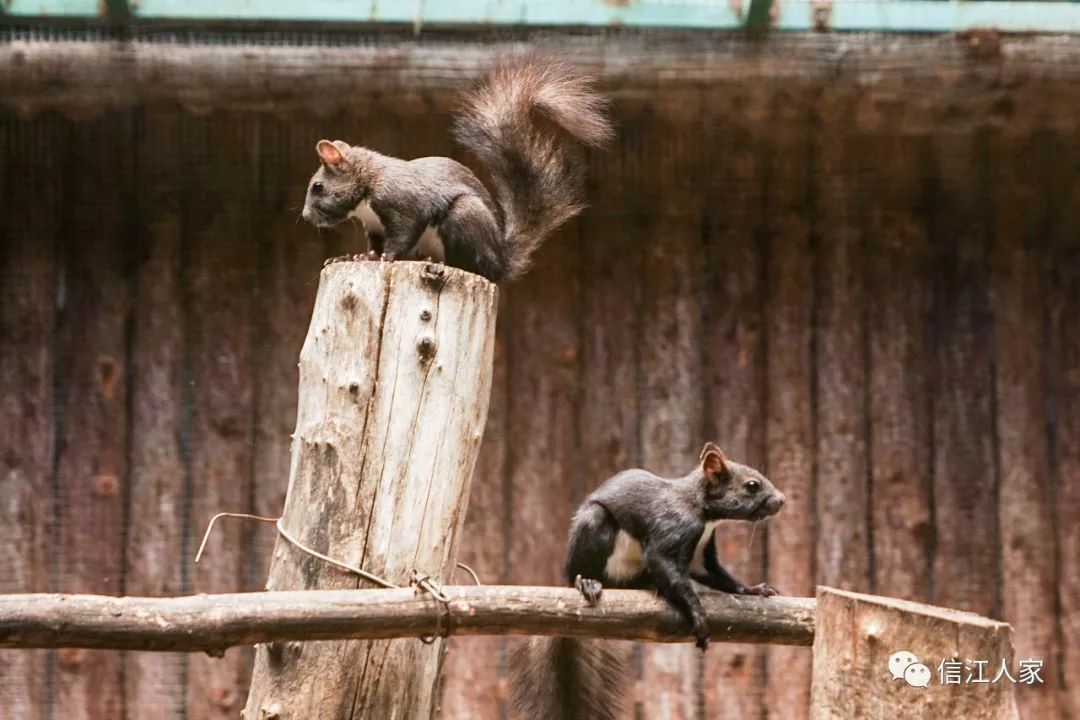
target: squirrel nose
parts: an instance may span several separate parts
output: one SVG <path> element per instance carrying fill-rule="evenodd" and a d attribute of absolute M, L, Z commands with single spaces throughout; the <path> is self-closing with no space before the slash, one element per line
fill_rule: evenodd
<path fill-rule="evenodd" d="M 775 500 L 777 508 L 779 508 L 783 506 L 786 500 L 786 495 L 778 490 Z"/>

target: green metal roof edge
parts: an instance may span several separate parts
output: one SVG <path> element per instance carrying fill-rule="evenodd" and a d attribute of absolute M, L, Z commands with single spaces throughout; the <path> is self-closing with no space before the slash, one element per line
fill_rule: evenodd
<path fill-rule="evenodd" d="M 730 30 L 745 27 L 751 1 L 725 3 L 712 0 L 309 0 L 131 0 L 131 15 L 141 19 L 323 22 L 408 24 L 421 28 L 426 25 L 672 28 Z M 978 28 L 991 28 L 1006 32 L 1080 33 L 1080 1 L 1035 2 L 984 0 L 785 0 L 774 9 L 774 29 L 800 31 L 817 29 L 888 32 L 952 32 Z M 96 17 L 102 14 L 103 4 L 96 0 L 1 0 L 10 16 L 46 18 Z"/>

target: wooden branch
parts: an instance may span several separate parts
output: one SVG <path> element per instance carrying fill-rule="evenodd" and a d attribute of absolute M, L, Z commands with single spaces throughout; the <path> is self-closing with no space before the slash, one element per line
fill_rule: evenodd
<path fill-rule="evenodd" d="M 288 640 L 381 639 L 443 634 L 464 635 L 567 635 L 668 642 L 692 641 L 684 622 L 665 601 L 646 591 L 606 590 L 596 608 L 587 606 L 578 592 L 570 588 L 513 586 L 448 586 L 442 589 L 450 599 L 449 606 L 411 588 L 356 590 L 288 591 L 148 598 L 44 594 L 0 595 L 0 648 L 80 647 L 102 649 L 203 652 L 216 655 L 233 646 Z M 809 598 L 776 597 L 767 599 L 701 592 L 715 641 L 809 645 L 813 642 L 815 601 Z"/>

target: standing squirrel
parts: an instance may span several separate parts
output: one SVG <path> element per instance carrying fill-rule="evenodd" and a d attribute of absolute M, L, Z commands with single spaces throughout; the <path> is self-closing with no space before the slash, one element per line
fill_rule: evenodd
<path fill-rule="evenodd" d="M 707 442 L 700 455 L 700 465 L 682 478 L 666 479 L 641 469 L 625 470 L 606 481 L 582 503 L 571 521 L 564 571 L 566 582 L 579 590 L 591 606 L 599 602 L 603 587 L 654 589 L 687 619 L 700 649 L 706 649 L 711 631 L 690 578 L 710 588 L 733 594 L 771 596 L 779 593 L 766 583 L 747 587 L 726 571 L 718 561 L 714 539 L 715 526 L 719 520 L 762 520 L 780 511 L 786 496 L 757 470 L 728 460 L 715 444 Z M 620 716 L 620 699 L 625 693 L 621 661 L 609 642 L 564 637 L 535 638 L 516 649 L 511 659 L 513 699 L 522 717 L 549 720 L 609 720 Z"/>
<path fill-rule="evenodd" d="M 607 113 L 607 102 L 592 90 L 591 83 L 562 64 L 540 64 L 532 61 L 496 70 L 483 86 L 466 94 L 455 121 L 455 137 L 460 144 L 478 158 L 490 183 L 492 193 L 468 167 L 446 157 L 429 157 L 406 161 L 338 141 L 320 140 L 315 148 L 322 163 L 309 184 L 302 217 L 318 227 L 333 226 L 351 217 L 361 220 L 372 244 L 367 257 L 389 260 L 433 258 L 499 282 L 517 279 L 528 269 L 531 256 L 547 235 L 584 209 L 584 147 L 603 147 L 614 137 Z"/>

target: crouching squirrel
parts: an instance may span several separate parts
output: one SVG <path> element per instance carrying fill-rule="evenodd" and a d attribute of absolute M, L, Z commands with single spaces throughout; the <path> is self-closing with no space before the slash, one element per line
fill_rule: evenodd
<path fill-rule="evenodd" d="M 605 100 L 592 89 L 590 82 L 563 65 L 530 61 L 497 69 L 483 86 L 465 96 L 455 122 L 455 139 L 480 161 L 491 188 L 491 192 L 468 167 L 446 157 L 428 157 L 407 161 L 339 141 L 320 140 L 315 147 L 321 163 L 309 184 L 302 216 L 316 226 L 333 226 L 351 217 L 361 220 L 369 236 L 371 256 L 387 260 L 432 258 L 500 282 L 514 279 L 526 272 L 532 255 L 547 235 L 584 209 L 584 147 L 604 147 L 614 137 Z"/>
<path fill-rule="evenodd" d="M 718 520 L 761 520 L 778 512 L 786 498 L 767 478 L 752 468 L 728 460 L 716 445 L 708 442 L 700 454 L 700 465 L 682 478 L 666 479 L 640 469 L 623 471 L 605 482 L 585 500 L 572 519 L 564 569 L 566 582 L 578 588 L 590 605 L 599 602 L 603 587 L 654 589 L 685 617 L 702 651 L 709 642 L 709 626 L 690 578 L 710 588 L 733 594 L 772 596 L 778 592 L 766 583 L 748 586 L 737 580 L 719 564 L 713 539 Z M 511 659 L 513 701 L 523 717 L 550 720 L 603 720 L 618 717 L 625 688 L 618 653 L 611 642 L 564 637 L 534 638 L 516 649 Z"/>

